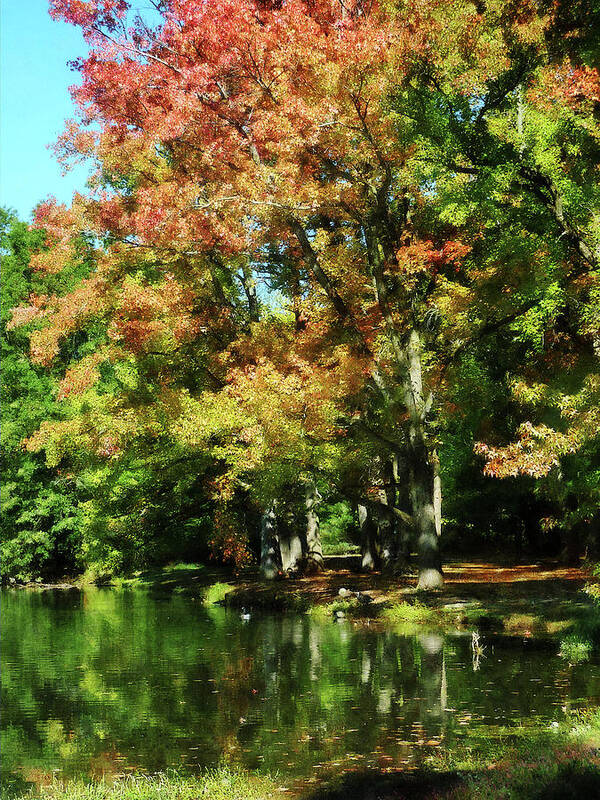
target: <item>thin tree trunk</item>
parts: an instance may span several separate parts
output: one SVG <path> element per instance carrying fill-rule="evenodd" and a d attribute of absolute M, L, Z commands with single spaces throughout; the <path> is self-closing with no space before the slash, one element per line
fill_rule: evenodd
<path fill-rule="evenodd" d="M 442 528 L 442 484 L 440 470 L 440 462 L 437 450 L 434 450 L 432 454 L 433 478 L 433 498 L 436 533 L 438 537 L 441 536 Z"/>
<path fill-rule="evenodd" d="M 411 549 L 413 532 L 410 526 L 400 519 L 396 517 L 394 522 L 395 524 L 395 533 L 397 538 L 395 571 L 398 573 L 406 572 L 409 566 L 411 558 Z M 406 473 L 406 469 L 402 470 L 402 476 L 403 486 L 401 482 L 400 458 L 395 453 L 391 460 L 393 481 L 396 487 L 396 501 L 400 507 L 404 508 L 408 507 L 411 503 L 408 490 L 408 479 Z"/>
<path fill-rule="evenodd" d="M 384 508 L 380 508 L 378 515 L 379 539 L 381 554 L 381 564 L 383 569 L 393 569 L 395 566 L 398 547 L 396 521 L 390 512 L 386 512 Z M 382 504 L 391 510 L 396 504 L 396 490 L 392 463 L 385 457 L 382 461 L 382 468 L 381 472 L 383 484 L 379 491 L 379 496 Z"/>
<path fill-rule="evenodd" d="M 249 315 L 252 321 L 259 321 L 259 312 L 256 288 L 256 281 L 252 273 L 251 267 L 245 264 L 238 275 L 247 298 Z"/>
<path fill-rule="evenodd" d="M 524 132 L 524 125 L 525 109 L 523 85 L 521 82 L 517 89 L 517 134 L 519 154 L 522 158 L 525 149 Z"/>
<path fill-rule="evenodd" d="M 264 512 L 261 519 L 261 572 L 266 579 L 272 580 L 278 575 L 278 564 L 277 551 L 278 547 L 277 520 L 275 512 L 275 504 L 273 501 Z"/>
<path fill-rule="evenodd" d="M 320 572 L 324 569 L 324 563 L 320 531 L 320 523 L 317 508 L 321 498 L 315 484 L 311 481 L 305 486 L 305 505 L 307 522 L 306 531 L 306 571 L 308 574 Z"/>
<path fill-rule="evenodd" d="M 379 561 L 379 555 L 377 551 L 376 534 L 376 528 L 374 524 L 371 512 L 366 505 L 358 504 L 358 516 L 361 541 L 361 569 L 368 572 L 377 568 Z"/>

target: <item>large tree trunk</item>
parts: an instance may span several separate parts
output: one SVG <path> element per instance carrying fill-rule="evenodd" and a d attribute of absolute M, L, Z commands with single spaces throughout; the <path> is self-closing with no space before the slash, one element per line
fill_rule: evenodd
<path fill-rule="evenodd" d="M 324 563 L 320 531 L 319 518 L 317 508 L 321 498 L 315 484 L 311 481 L 305 486 L 305 505 L 307 522 L 306 529 L 306 572 L 309 574 L 319 572 L 324 569 Z"/>
<path fill-rule="evenodd" d="M 260 566 L 263 576 L 270 580 L 274 579 L 277 575 L 279 570 L 278 563 L 278 547 L 277 520 L 275 512 L 275 504 L 273 501 L 264 512 L 261 519 L 261 562 Z"/>
<path fill-rule="evenodd" d="M 285 574 L 294 574 L 299 572 L 303 558 L 303 550 L 302 541 L 294 515 L 290 512 L 288 512 L 280 525 L 279 532 L 279 543 L 281 558 L 282 572 Z"/>
<path fill-rule="evenodd" d="M 436 529 L 433 496 L 433 473 L 425 451 L 417 452 L 410 469 L 410 487 L 412 504 L 413 518 L 417 536 L 417 547 L 419 563 L 419 576 L 417 589 L 422 590 L 437 589 L 443 587 L 443 579 L 439 546 L 439 539 Z"/>
<path fill-rule="evenodd" d="M 419 561 L 419 573 L 418 588 L 424 590 L 441 588 L 443 584 L 438 536 L 436 530 L 434 503 L 434 480 L 431 457 L 428 447 L 425 432 L 425 419 L 432 397 L 425 398 L 423 391 L 421 352 L 421 337 L 415 326 L 406 339 L 397 329 L 391 309 L 384 275 L 385 265 L 385 237 L 379 240 L 375 232 L 367 227 L 365 231 L 376 296 L 385 323 L 386 331 L 398 368 L 403 398 L 409 420 L 408 431 L 409 488 L 412 504 L 414 526 L 416 530 Z M 392 257 L 391 248 L 391 239 L 388 239 L 388 257 Z"/>
<path fill-rule="evenodd" d="M 375 569 L 379 566 L 379 556 L 377 544 L 377 530 L 370 510 L 367 505 L 358 504 L 358 517 L 361 541 L 361 567 L 362 571 L 371 571 Z"/>
<path fill-rule="evenodd" d="M 578 522 L 564 532 L 562 537 L 563 547 L 560 555 L 560 559 L 562 563 L 568 566 L 579 566 L 583 550 L 582 532 L 583 524 Z"/>
<path fill-rule="evenodd" d="M 589 560 L 597 561 L 600 555 L 600 512 L 597 512 L 592 518 L 587 526 L 585 540 L 585 550 L 584 557 Z"/>
<path fill-rule="evenodd" d="M 421 590 L 437 589 L 443 587 L 443 579 L 439 546 L 439 538 L 436 528 L 436 519 L 434 493 L 433 453 L 428 451 L 425 433 L 426 402 L 423 395 L 420 336 L 414 329 L 410 334 L 407 344 L 407 367 L 404 390 L 409 416 L 409 482 L 414 524 L 417 536 L 417 548 L 419 560 L 419 576 L 417 588 Z"/>

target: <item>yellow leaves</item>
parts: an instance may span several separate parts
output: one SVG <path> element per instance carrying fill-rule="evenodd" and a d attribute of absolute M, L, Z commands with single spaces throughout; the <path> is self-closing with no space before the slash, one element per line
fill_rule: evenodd
<path fill-rule="evenodd" d="M 173 350 L 182 342 L 193 340 L 203 329 L 203 320 L 194 308 L 196 293 L 192 288 L 181 283 L 171 274 L 167 273 L 163 281 L 153 284 L 146 283 L 141 276 L 127 276 L 114 302 L 108 333 L 112 340 L 119 343 L 134 354 L 138 354 L 156 349 L 164 350 Z"/>
<path fill-rule="evenodd" d="M 140 387 L 140 374 L 135 360 L 130 357 L 124 360 L 117 360 L 114 364 L 114 373 L 116 378 L 122 386 L 128 390 L 134 390 Z"/>
<path fill-rule="evenodd" d="M 56 467 L 68 453 L 73 453 L 79 447 L 85 446 L 86 438 L 83 434 L 85 426 L 81 418 L 60 421 L 56 422 L 44 421 L 37 432 L 25 441 L 26 449 L 31 452 L 45 450 L 46 462 L 49 467 Z"/>
<path fill-rule="evenodd" d="M 36 207 L 34 217 L 34 226 L 43 229 L 46 234 L 46 248 L 33 255 L 30 262 L 32 269 L 49 273 L 59 273 L 72 262 L 77 252 L 76 244 L 79 236 L 87 227 L 84 220 L 85 212 L 85 203 L 81 195 L 76 195 L 71 207 L 67 208 L 64 204 L 57 204 L 55 198 L 50 198 Z"/>
<path fill-rule="evenodd" d="M 537 478 L 545 477 L 552 469 L 560 464 L 560 458 L 576 452 L 588 442 L 598 436 L 600 429 L 600 375 L 588 375 L 584 381 L 579 393 L 572 395 L 560 395 L 541 383 L 528 387 L 522 381 L 512 383 L 516 398 L 528 403 L 548 402 L 560 408 L 562 418 L 565 424 L 562 430 L 543 424 L 536 425 L 528 421 L 519 426 L 517 440 L 503 447 L 494 448 L 482 443 L 476 443 L 475 452 L 486 459 L 485 473 L 493 477 L 503 478 L 524 474 Z"/>
<path fill-rule="evenodd" d="M 59 351 L 59 344 L 63 339 L 101 311 L 103 302 L 104 284 L 95 276 L 81 282 L 75 290 L 63 297 L 50 297 L 42 296 L 30 298 L 30 305 L 15 309 L 11 323 L 11 328 L 38 319 L 45 319 L 47 325 L 31 334 L 31 355 L 33 362 L 48 366 Z"/>
<path fill-rule="evenodd" d="M 91 453 L 104 458 L 119 458 L 128 447 L 138 441 L 145 442 L 165 436 L 165 408 L 159 403 L 144 406 L 128 407 L 124 397 L 115 397 L 105 393 L 96 393 L 94 386 L 88 386 L 80 395 L 73 391 L 68 396 L 69 403 L 66 409 L 70 416 L 64 420 L 43 422 L 38 431 L 24 442 L 29 451 L 45 450 L 48 466 L 56 466 L 64 459 L 75 460 L 80 457 L 88 459 Z"/>
<path fill-rule="evenodd" d="M 49 366 L 54 359 L 58 354 L 59 350 L 60 332 L 55 329 L 48 328 L 43 330 L 34 331 L 30 338 L 30 354 L 33 362 L 40 365 Z"/>
<path fill-rule="evenodd" d="M 238 433 L 242 434 L 242 441 L 251 438 L 248 418 L 235 398 L 225 391 L 218 393 L 205 392 L 198 398 L 192 398 L 185 390 L 177 394 L 178 407 L 169 428 L 169 432 L 181 443 L 193 447 L 208 447 L 210 443 L 229 438 Z"/>
<path fill-rule="evenodd" d="M 365 379 L 364 364 L 341 345 L 330 349 L 326 358 L 315 358 L 314 342 L 310 343 L 311 359 L 302 355 L 303 336 L 284 324 L 275 324 L 271 319 L 266 329 L 256 324 L 251 337 L 238 340 L 231 348 L 229 358 L 244 361 L 228 369 L 226 386 L 218 392 L 206 392 L 194 397 L 183 391 L 164 392 L 160 400 L 169 410 L 168 433 L 184 446 L 202 449 L 224 467 L 223 481 L 213 488 L 221 498 L 228 496 L 244 474 L 271 470 L 282 464 L 310 465 L 315 443 L 334 442 L 340 435 L 336 421 L 347 395 L 359 391 Z"/>
<path fill-rule="evenodd" d="M 547 384 L 539 383 L 529 384 L 521 379 L 513 379 L 510 385 L 511 390 L 514 397 L 517 402 L 523 405 L 537 406 L 541 403 L 547 403 L 552 401 L 552 393 Z M 554 398 L 555 403 L 557 398 Z"/>
<path fill-rule="evenodd" d="M 436 287 L 433 297 L 434 302 L 441 315 L 443 327 L 449 327 L 453 340 L 467 338 L 472 332 L 474 323 L 477 322 L 472 305 L 475 295 L 472 287 L 449 280 L 442 276 L 436 280 Z"/>
<path fill-rule="evenodd" d="M 31 268 L 42 272 L 51 273 L 58 273 L 64 270 L 73 260 L 76 254 L 74 244 L 70 241 L 59 241 L 53 248 L 39 252 L 31 258 Z"/>

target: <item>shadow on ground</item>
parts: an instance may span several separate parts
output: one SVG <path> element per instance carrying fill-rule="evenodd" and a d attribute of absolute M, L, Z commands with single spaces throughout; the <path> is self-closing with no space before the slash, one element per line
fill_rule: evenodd
<path fill-rule="evenodd" d="M 300 795 L 300 800 L 397 800 L 401 798 L 408 800 L 419 800 L 423 798 L 451 798 L 451 793 L 463 784 L 457 773 L 424 773 L 420 772 L 384 774 L 372 771 L 366 772 L 348 773 L 334 780 L 331 784 L 310 790 Z"/>
<path fill-rule="evenodd" d="M 512 768 L 463 772 L 429 772 L 393 773 L 365 772 L 346 774 L 327 785 L 305 791 L 300 796 L 300 800 L 473 800 L 502 798 L 506 800 L 589 800 L 600 797 L 600 770 L 597 766 L 578 761 L 562 765 L 553 775 L 540 775 L 537 770 L 524 771 L 522 765 L 513 772 Z"/>

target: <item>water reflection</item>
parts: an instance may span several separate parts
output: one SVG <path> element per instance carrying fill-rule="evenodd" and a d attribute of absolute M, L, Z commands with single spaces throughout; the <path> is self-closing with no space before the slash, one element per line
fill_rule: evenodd
<path fill-rule="evenodd" d="M 123 593 L 98 590 L 84 592 L 4 593 L 2 612 L 2 739 L 3 769 L 34 780 L 57 769 L 65 776 L 119 774 L 137 768 L 153 771 L 175 766 L 195 769 L 224 760 L 295 775 L 310 775 L 322 765 L 341 764 L 381 765 L 417 763 L 432 748 L 467 739 L 488 726 L 560 719 L 563 709 L 600 700 L 600 666 L 567 667 L 548 647 L 516 639 L 487 640 L 478 670 L 474 670 L 471 635 L 442 636 L 429 632 L 410 637 L 343 622 L 317 622 L 306 616 L 254 617 L 244 621 L 239 615 L 178 598 L 159 600 L 137 592 Z"/>

